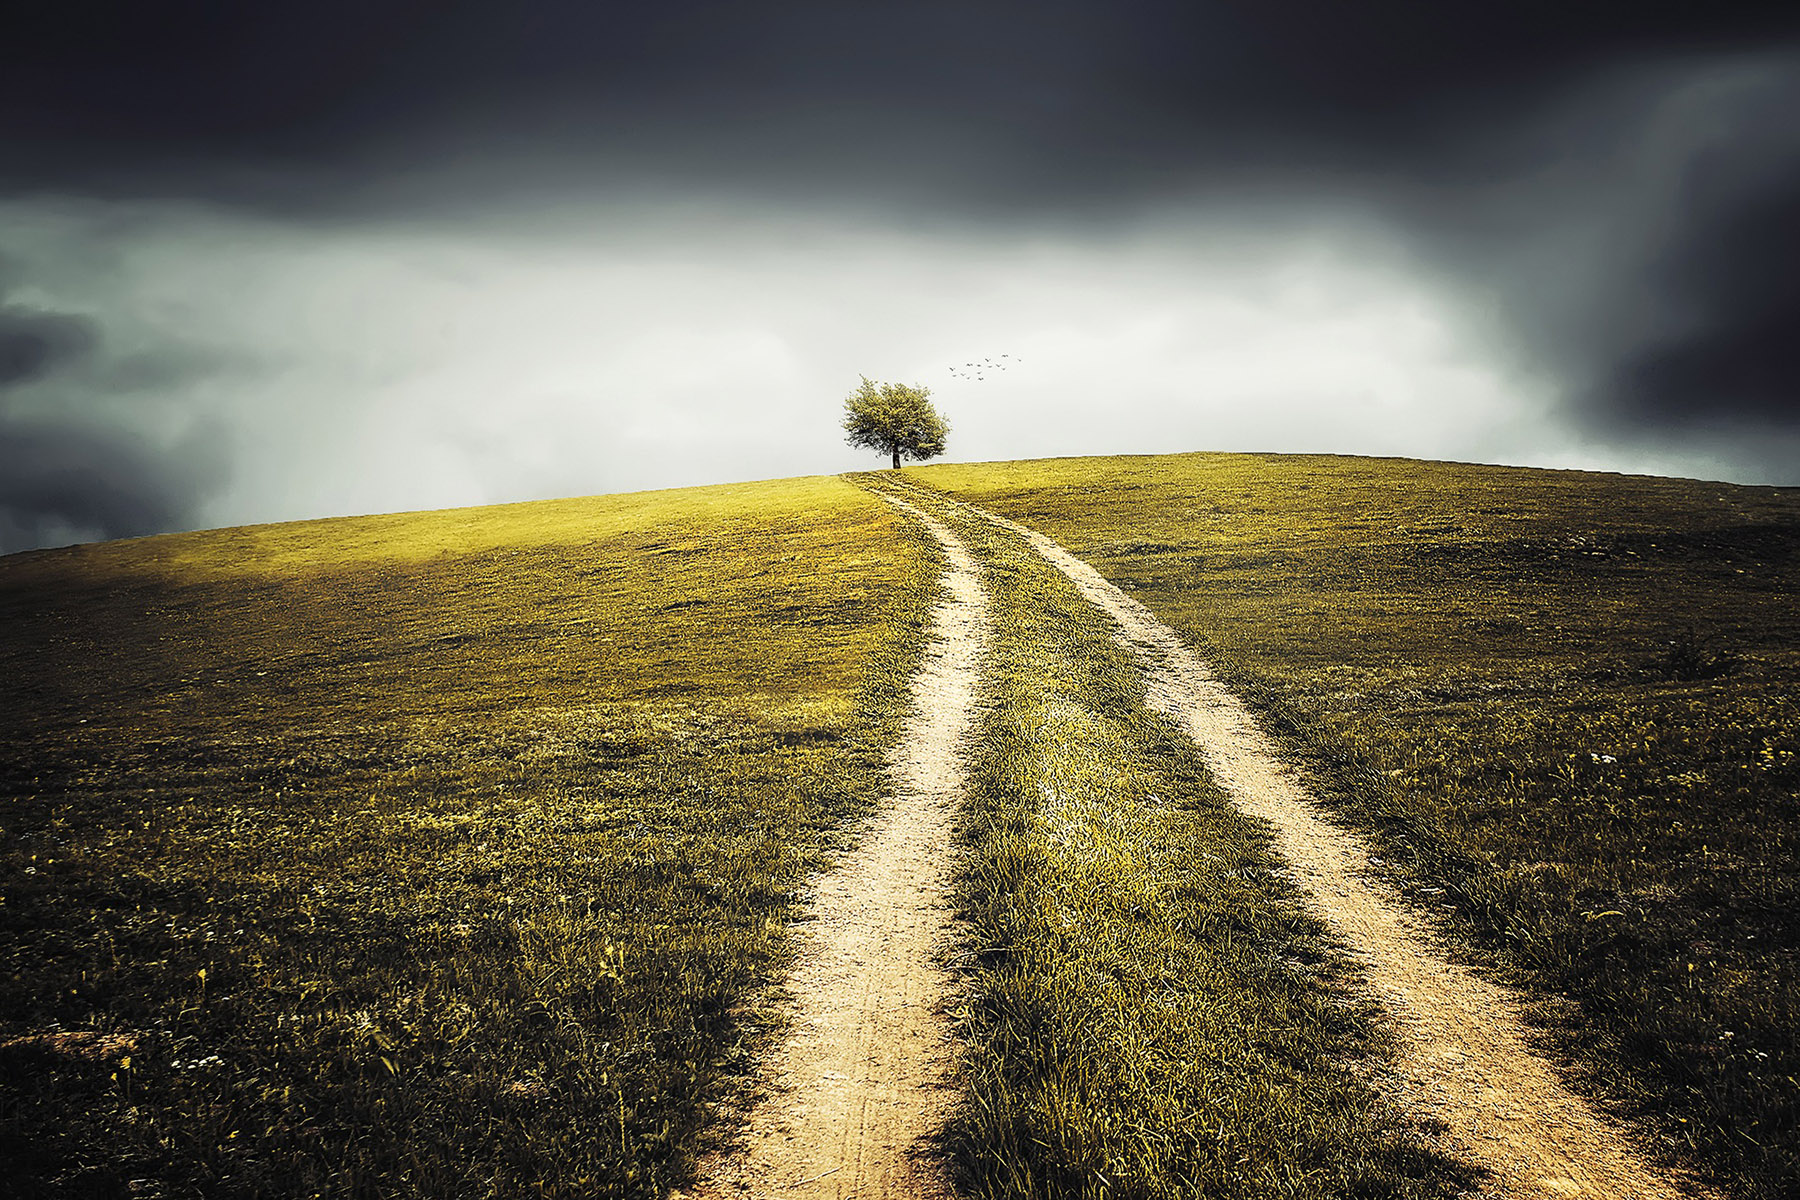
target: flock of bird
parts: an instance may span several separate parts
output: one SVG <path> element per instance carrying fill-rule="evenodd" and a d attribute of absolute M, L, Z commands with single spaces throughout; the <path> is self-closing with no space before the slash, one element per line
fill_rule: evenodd
<path fill-rule="evenodd" d="M 953 365 L 948 369 L 953 377 L 968 379 L 972 377 L 977 380 L 985 379 L 984 370 L 1003 370 L 1024 360 L 1002 353 L 998 360 L 985 358 L 977 362 L 967 362 L 960 367 Z"/>

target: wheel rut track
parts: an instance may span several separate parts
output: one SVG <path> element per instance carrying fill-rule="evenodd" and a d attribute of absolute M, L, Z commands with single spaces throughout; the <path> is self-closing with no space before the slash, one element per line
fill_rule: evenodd
<path fill-rule="evenodd" d="M 1337 935 L 1394 1022 L 1401 1046 L 1394 1075 L 1379 1082 L 1405 1109 L 1443 1121 L 1446 1145 L 1493 1172 L 1482 1197 L 1711 1200 L 1713 1192 L 1648 1164 L 1621 1128 L 1563 1085 L 1548 1062 L 1529 1047 L 1517 997 L 1455 962 L 1435 928 L 1377 875 L 1364 840 L 1329 819 L 1243 705 L 1169 627 L 1051 539 L 994 514 L 895 479 L 875 493 L 923 524 L 944 548 L 949 563 L 927 653 L 913 681 L 913 710 L 891 760 L 894 800 L 863 826 L 859 847 L 818 881 L 788 990 L 794 1002 L 789 1035 L 765 1062 L 766 1098 L 750 1112 L 737 1148 L 703 1163 L 690 1198 L 805 1197 L 948 1199 L 947 1167 L 930 1149 L 955 1104 L 949 973 L 940 965 L 954 924 L 949 898 L 956 861 L 950 821 L 964 788 L 961 748 L 971 729 L 988 614 L 977 562 L 950 529 L 923 510 L 941 505 L 1020 535 L 1117 624 L 1119 641 L 1137 655 L 1147 677 L 1146 703 L 1189 733 L 1239 810 L 1264 819 L 1308 902 Z"/>
<path fill-rule="evenodd" d="M 963 789 L 962 747 L 973 722 L 978 667 L 988 628 L 988 610 L 975 559 L 948 528 L 900 498 L 882 495 L 935 536 L 949 560 L 925 655 L 912 680 L 912 709 L 890 761 L 893 798 L 861 828 L 858 846 L 816 881 L 807 921 L 796 928 L 797 964 L 786 984 L 792 1003 L 788 1035 L 763 1065 L 767 1097 L 750 1111 L 738 1147 L 702 1163 L 689 1197 L 937 1200 L 951 1196 L 946 1166 L 930 1147 L 954 1105 L 955 1052 L 950 1033 L 951 974 L 941 966 L 954 919 L 951 897 L 956 858 L 951 826 Z"/>
<path fill-rule="evenodd" d="M 1148 705 L 1184 729 L 1202 751 L 1215 778 L 1240 810 L 1265 820 L 1308 902 L 1340 939 L 1395 1024 L 1401 1045 L 1395 1080 L 1384 1085 L 1407 1110 L 1443 1121 L 1447 1145 L 1493 1173 L 1481 1196 L 1626 1200 L 1710 1200 L 1714 1194 L 1696 1182 L 1657 1169 L 1632 1148 L 1627 1132 L 1561 1083 L 1552 1066 L 1529 1046 L 1518 997 L 1454 961 L 1436 930 L 1376 874 L 1364 839 L 1330 820 L 1244 706 L 1167 625 L 1053 540 L 1005 517 L 905 484 L 921 505 L 943 504 L 1020 536 L 1074 583 L 1083 596 L 1118 624 L 1118 640 L 1136 654 L 1146 676 Z"/>

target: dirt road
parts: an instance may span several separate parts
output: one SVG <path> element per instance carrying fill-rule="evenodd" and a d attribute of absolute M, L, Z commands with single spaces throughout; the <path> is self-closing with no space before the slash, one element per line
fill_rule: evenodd
<path fill-rule="evenodd" d="M 953 1054 L 945 1011 L 951 982 L 937 963 L 952 921 L 947 899 L 955 863 L 950 820 L 964 784 L 959 749 L 969 730 L 988 613 L 976 562 L 952 531 L 915 505 L 882 495 L 931 530 L 948 554 L 947 594 L 935 614 L 932 647 L 914 680 L 914 710 L 892 760 L 895 801 L 865 827 L 859 849 L 819 882 L 798 968 L 788 983 L 794 1004 L 792 1034 L 767 1065 L 771 1098 L 753 1113 L 740 1151 L 708 1163 L 693 1195 L 711 1197 L 948 1198 L 947 1178 L 922 1141 L 941 1127 L 953 1103 Z M 1619 1127 L 1562 1084 L 1550 1064 L 1528 1046 L 1517 997 L 1455 962 L 1434 928 L 1378 877 L 1363 839 L 1329 819 L 1240 702 L 1166 625 L 1055 542 L 1012 521 L 911 487 L 923 507 L 944 505 L 1019 534 L 1118 624 L 1118 640 L 1137 654 L 1146 676 L 1148 704 L 1186 730 L 1203 752 L 1216 779 L 1242 810 L 1265 820 L 1308 901 L 1338 936 L 1395 1022 L 1402 1045 L 1396 1080 L 1385 1084 L 1404 1107 L 1443 1121 L 1447 1146 L 1491 1169 L 1486 1197 L 1695 1200 L 1710 1193 L 1650 1166 Z"/>
<path fill-rule="evenodd" d="M 1414 1112 L 1428 1112 L 1447 1124 L 1451 1146 L 1492 1169 L 1494 1196 L 1668 1200 L 1707 1194 L 1653 1168 L 1632 1148 L 1624 1131 L 1562 1085 L 1551 1065 L 1528 1047 L 1516 997 L 1453 961 L 1438 936 L 1375 872 L 1362 839 L 1330 820 L 1279 755 L 1240 700 L 1220 683 L 1174 632 L 1136 602 L 1047 537 L 985 511 L 964 506 L 968 511 L 1022 536 L 1119 625 L 1121 642 L 1136 651 L 1147 677 L 1149 704 L 1185 729 L 1206 755 L 1211 771 L 1239 808 L 1271 823 L 1280 851 L 1315 908 L 1352 952 L 1404 1038 L 1399 1100 Z"/>
<path fill-rule="evenodd" d="M 921 1142 L 941 1128 L 955 1099 L 952 1081 L 955 1058 L 948 1032 L 949 974 L 938 965 L 953 917 L 948 898 L 955 864 L 950 822 L 964 785 L 959 749 L 971 723 L 977 666 L 989 622 L 975 560 L 948 529 L 908 504 L 887 498 L 926 526 L 943 546 L 949 561 L 925 659 L 913 680 L 913 710 L 891 761 L 894 799 L 862 829 L 858 848 L 818 881 L 809 922 L 801 927 L 798 967 L 786 984 L 793 999 L 791 1033 L 765 1068 L 770 1098 L 752 1112 L 739 1152 L 706 1163 L 690 1196 L 936 1200 L 950 1195 L 943 1167 Z"/>

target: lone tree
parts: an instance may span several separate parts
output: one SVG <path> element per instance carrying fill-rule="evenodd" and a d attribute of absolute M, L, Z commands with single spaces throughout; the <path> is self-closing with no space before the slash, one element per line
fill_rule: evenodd
<path fill-rule="evenodd" d="M 849 444 L 869 448 L 891 455 L 893 469 L 899 469 L 902 457 L 920 462 L 944 453 L 948 427 L 929 402 L 929 389 L 899 384 L 878 384 L 863 376 L 860 387 L 846 399 L 843 425 Z"/>

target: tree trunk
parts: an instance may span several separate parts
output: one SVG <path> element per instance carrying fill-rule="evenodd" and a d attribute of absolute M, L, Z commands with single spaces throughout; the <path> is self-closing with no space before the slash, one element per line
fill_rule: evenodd
<path fill-rule="evenodd" d="M 897 445 L 893 448 L 892 455 L 892 469 L 899 470 L 901 464 L 900 457 L 900 449 Z"/>

